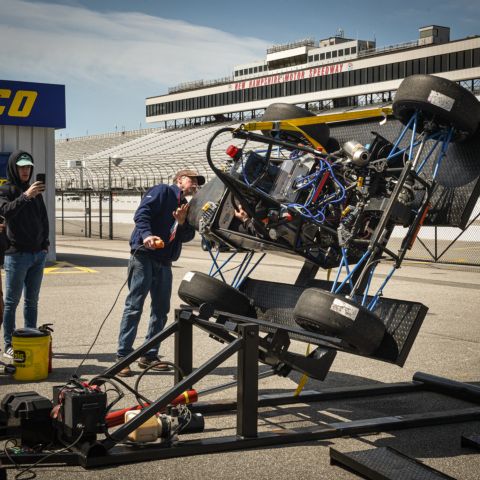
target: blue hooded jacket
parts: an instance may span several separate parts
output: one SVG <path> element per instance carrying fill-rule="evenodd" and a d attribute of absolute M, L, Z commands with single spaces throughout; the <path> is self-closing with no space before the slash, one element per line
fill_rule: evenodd
<path fill-rule="evenodd" d="M 175 185 L 158 184 L 146 192 L 134 216 L 135 226 L 130 239 L 131 253 L 135 252 L 137 248 L 141 247 L 138 252 L 146 253 L 154 258 L 163 264 L 168 265 L 179 258 L 181 251 L 183 242 L 187 242 L 193 239 L 195 234 L 194 228 L 186 222 L 182 225 L 178 225 L 175 237 L 171 242 L 169 240 L 175 221 L 173 213 L 180 205 L 186 202 L 183 198 L 181 190 Z M 166 246 L 162 249 L 151 250 L 142 247 L 144 239 L 152 235 L 159 236 L 164 242 Z"/>

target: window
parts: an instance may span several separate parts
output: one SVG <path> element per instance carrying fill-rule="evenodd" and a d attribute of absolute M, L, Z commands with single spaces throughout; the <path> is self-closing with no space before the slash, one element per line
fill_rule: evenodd
<path fill-rule="evenodd" d="M 354 71 L 354 85 L 358 85 L 361 84 L 361 69 L 359 69 Z"/>
<path fill-rule="evenodd" d="M 331 52 L 326 52 L 326 59 L 330 59 L 331 57 Z"/>
<path fill-rule="evenodd" d="M 468 50 L 464 52 L 464 68 L 471 68 L 472 66 L 472 50 Z"/>
<path fill-rule="evenodd" d="M 328 75 L 324 77 L 325 79 L 325 89 L 328 90 L 332 88 L 332 75 Z"/>
<path fill-rule="evenodd" d="M 456 53 L 450 53 L 449 56 L 449 69 L 450 71 L 458 69 L 457 68 L 457 62 Z"/>
<path fill-rule="evenodd" d="M 368 83 L 372 83 L 373 81 L 373 67 L 370 67 L 364 70 L 366 70 L 366 82 Z"/>
<path fill-rule="evenodd" d="M 317 61 L 319 60 L 319 54 L 315 54 L 317 55 L 314 55 L 314 60 Z"/>
<path fill-rule="evenodd" d="M 334 75 L 330 75 L 332 82 L 331 87 L 334 89 L 338 88 L 338 75 L 336 74 L 332 74 Z"/>
<path fill-rule="evenodd" d="M 350 48 L 345 48 L 344 51 L 345 55 L 350 55 Z"/>
<path fill-rule="evenodd" d="M 457 52 L 457 70 L 462 70 L 460 69 L 465 68 L 465 53 L 468 53 L 466 52 Z"/>
<path fill-rule="evenodd" d="M 420 60 L 419 58 L 419 74 L 425 74 L 426 70 L 426 60 L 425 58 L 421 58 Z"/>
<path fill-rule="evenodd" d="M 473 50 L 473 67 L 477 67 L 480 66 L 480 48 L 478 48 Z"/>
<path fill-rule="evenodd" d="M 367 68 L 366 70 L 365 68 L 360 70 L 360 84 L 365 84 L 367 81 Z"/>
<path fill-rule="evenodd" d="M 379 71 L 379 76 L 378 81 L 382 82 L 386 80 L 386 66 L 384 65 L 382 65 L 378 67 Z"/>
<path fill-rule="evenodd" d="M 352 70 L 348 72 L 348 76 L 349 78 L 348 82 L 350 86 L 354 86 L 355 84 L 355 71 Z"/>
<path fill-rule="evenodd" d="M 419 59 L 415 59 L 412 61 L 413 65 L 412 73 L 415 74 L 419 74 Z"/>
<path fill-rule="evenodd" d="M 429 74 L 435 73 L 434 72 L 434 57 L 427 57 L 427 69 L 426 73 Z"/>
<path fill-rule="evenodd" d="M 356 54 L 356 47 L 351 47 L 350 52 L 352 55 L 355 54 Z"/>
<path fill-rule="evenodd" d="M 314 60 L 314 56 L 308 56 L 308 62 L 313 62 Z"/>
<path fill-rule="evenodd" d="M 333 51 L 332 54 L 332 58 L 336 58 L 337 56 L 337 51 Z"/>
<path fill-rule="evenodd" d="M 345 50 L 341 49 L 338 51 L 338 55 L 339 57 L 344 55 L 344 51 Z"/>
<path fill-rule="evenodd" d="M 321 53 L 320 56 L 320 60 L 324 60 L 325 58 L 325 53 Z"/>
<path fill-rule="evenodd" d="M 409 76 L 412 75 L 413 71 L 413 61 L 411 60 L 405 62 L 405 76 Z"/>

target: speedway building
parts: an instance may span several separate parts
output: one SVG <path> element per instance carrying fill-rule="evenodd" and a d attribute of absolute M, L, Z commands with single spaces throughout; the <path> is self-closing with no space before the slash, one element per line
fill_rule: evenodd
<path fill-rule="evenodd" d="M 146 99 L 146 122 L 164 122 L 165 127 L 172 123 L 198 124 L 203 123 L 210 118 L 219 119 L 241 120 L 260 114 L 270 103 L 283 102 L 295 104 L 314 111 L 336 108 L 347 109 L 360 106 L 390 102 L 403 78 L 413 74 L 434 74 L 459 82 L 468 89 L 479 89 L 480 69 L 480 37 L 450 41 L 450 28 L 438 26 L 427 26 L 419 29 L 419 37 L 417 41 L 377 49 L 374 41 L 347 39 L 341 32 L 336 36 L 316 42 L 312 39 L 268 48 L 265 60 L 235 67 L 232 78 L 206 82 L 201 81 L 182 84 L 169 90 L 168 94 Z"/>

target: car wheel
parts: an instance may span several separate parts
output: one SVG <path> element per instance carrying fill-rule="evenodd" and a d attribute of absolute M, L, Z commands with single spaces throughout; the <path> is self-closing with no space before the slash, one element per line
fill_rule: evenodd
<path fill-rule="evenodd" d="M 189 305 L 197 307 L 204 303 L 210 304 L 214 309 L 235 314 L 247 316 L 256 316 L 255 311 L 248 297 L 243 293 L 220 280 L 199 272 L 188 272 L 184 277 L 179 287 L 178 293 L 180 298 Z"/>
<path fill-rule="evenodd" d="M 418 130 L 423 131 L 425 122 L 432 120 L 442 127 L 453 127 L 466 136 L 473 134 L 477 130 L 480 120 L 480 103 L 473 94 L 456 83 L 446 79 L 429 75 L 413 75 L 404 79 L 397 91 L 393 105 L 393 113 L 403 124 L 407 124 L 415 111 L 419 110 Z"/>
<path fill-rule="evenodd" d="M 298 300 L 294 310 L 294 316 L 296 323 L 306 330 L 339 338 L 345 341 L 361 354 L 372 354 L 379 346 L 384 336 L 385 326 L 379 317 L 370 311 L 344 296 L 333 294 L 321 289 L 311 288 L 305 290 Z"/>

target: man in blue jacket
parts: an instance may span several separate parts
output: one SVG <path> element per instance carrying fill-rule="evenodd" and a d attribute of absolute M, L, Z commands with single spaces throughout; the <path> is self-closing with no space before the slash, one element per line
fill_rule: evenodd
<path fill-rule="evenodd" d="M 147 191 L 134 216 L 135 227 L 130 239 L 131 255 L 128 268 L 128 284 L 129 290 L 120 327 L 117 355 L 119 359 L 126 356 L 132 352 L 146 296 L 150 292 L 151 302 L 150 319 L 146 339 L 151 339 L 164 328 L 170 308 L 170 301 L 172 286 L 172 262 L 179 258 L 183 243 L 192 240 L 195 233 L 194 228 L 186 222 L 188 207 L 185 197 L 194 193 L 199 186 L 205 184 L 205 178 L 192 170 L 180 170 L 175 176 L 173 185 L 158 184 Z M 155 370 L 168 370 L 168 365 L 159 361 L 158 357 L 159 343 L 148 351 L 138 362 L 139 368 L 147 368 L 156 362 Z M 117 375 L 122 376 L 132 376 L 132 371 L 128 365 Z"/>

